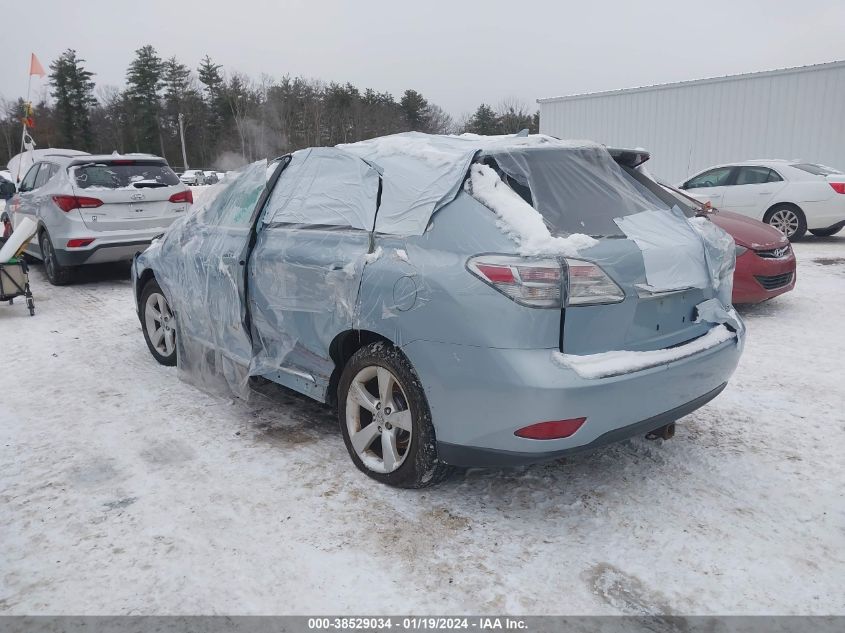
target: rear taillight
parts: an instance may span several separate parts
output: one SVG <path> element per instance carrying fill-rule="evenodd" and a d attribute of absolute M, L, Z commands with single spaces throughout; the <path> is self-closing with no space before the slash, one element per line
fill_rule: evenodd
<path fill-rule="evenodd" d="M 95 208 L 103 205 L 103 201 L 96 198 L 80 196 L 57 195 L 52 197 L 53 200 L 60 209 L 65 212 L 69 212 L 77 208 Z"/>
<path fill-rule="evenodd" d="M 830 185 L 837 193 L 841 194 L 845 194 L 845 182 L 831 182 Z"/>
<path fill-rule="evenodd" d="M 561 262 L 556 259 L 535 259 L 501 255 L 480 255 L 470 259 L 467 264 L 468 269 L 478 277 L 519 304 L 539 308 L 561 308 Z M 566 258 L 569 285 L 568 304 L 573 306 L 621 302 L 624 298 L 624 292 L 604 272 L 599 266 L 585 261 Z"/>
<path fill-rule="evenodd" d="M 188 190 L 178 192 L 169 197 L 169 202 L 176 203 L 193 203 L 193 199 L 191 189 L 186 189 Z"/>
<path fill-rule="evenodd" d="M 569 437 L 578 431 L 587 418 L 581 418 L 554 421 L 540 422 L 520 429 L 515 431 L 515 435 L 522 438 L 542 440 L 559 439 Z"/>
<path fill-rule="evenodd" d="M 576 306 L 581 305 L 604 304 L 621 302 L 624 298 L 624 293 L 618 285 L 597 265 L 586 261 L 566 258 L 569 270 L 569 288 L 568 305 Z"/>
<path fill-rule="evenodd" d="M 561 265 L 556 259 L 530 259 L 512 256 L 494 255 L 482 255 L 470 259 L 467 263 L 468 269 L 483 281 L 520 304 L 532 307 L 545 308 L 561 308 Z"/>

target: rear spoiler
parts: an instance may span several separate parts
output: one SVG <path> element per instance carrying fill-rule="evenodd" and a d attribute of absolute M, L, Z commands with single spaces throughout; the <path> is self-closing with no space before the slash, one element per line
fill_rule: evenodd
<path fill-rule="evenodd" d="M 650 153 L 643 149 L 628 149 L 607 147 L 608 151 L 617 163 L 631 168 L 635 168 L 641 165 L 650 159 Z"/>

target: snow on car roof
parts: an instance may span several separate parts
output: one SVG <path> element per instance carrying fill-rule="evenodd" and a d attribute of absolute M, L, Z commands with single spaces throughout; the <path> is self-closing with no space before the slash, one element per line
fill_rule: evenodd
<path fill-rule="evenodd" d="M 135 160 L 149 160 L 166 162 L 164 158 L 155 155 L 149 154 L 132 153 L 128 154 L 115 154 L 78 155 L 74 155 L 71 163 L 76 164 L 106 162 L 110 162 L 118 160 L 128 161 Z"/>

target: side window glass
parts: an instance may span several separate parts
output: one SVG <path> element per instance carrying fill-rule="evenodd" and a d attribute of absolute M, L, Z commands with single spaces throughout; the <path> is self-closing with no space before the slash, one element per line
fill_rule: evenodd
<path fill-rule="evenodd" d="M 686 189 L 690 189 L 708 187 L 724 186 L 728 183 L 732 169 L 731 167 L 720 167 L 705 172 L 689 180 L 686 184 Z"/>
<path fill-rule="evenodd" d="M 775 171 L 770 169 L 769 172 L 768 178 L 766 182 L 780 182 L 783 180 L 781 176 L 776 172 Z"/>
<path fill-rule="evenodd" d="M 201 207 L 197 212 L 197 216 L 200 221 L 209 225 L 227 227 L 248 227 L 256 204 L 266 184 L 267 161 L 259 161 L 248 166 L 220 185 L 221 189 L 210 202 L 201 201 Z"/>
<path fill-rule="evenodd" d="M 740 167 L 736 183 L 738 185 L 746 185 L 761 184 L 767 182 L 771 170 L 765 167 L 755 166 Z"/>
<path fill-rule="evenodd" d="M 22 192 L 30 191 L 34 189 L 36 179 L 41 163 L 36 163 L 29 169 L 21 183 L 19 190 Z"/>
<path fill-rule="evenodd" d="M 34 188 L 37 189 L 43 186 L 50 178 L 54 172 L 51 164 L 46 163 L 42 163 L 41 168 L 38 173 L 35 183 Z"/>

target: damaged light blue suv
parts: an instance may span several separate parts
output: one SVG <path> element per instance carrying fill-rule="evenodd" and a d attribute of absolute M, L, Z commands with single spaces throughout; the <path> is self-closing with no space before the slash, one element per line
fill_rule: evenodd
<path fill-rule="evenodd" d="M 271 162 L 255 163 L 218 186 L 133 262 L 133 281 L 143 333 L 154 357 L 163 364 L 176 364 L 181 378 L 214 393 L 248 397 L 254 378 L 263 377 L 336 407 L 343 437 L 355 466 L 375 479 L 398 487 L 420 487 L 440 480 L 451 466 L 504 466 L 543 461 L 640 434 L 671 434 L 672 423 L 720 394 L 735 369 L 744 343 L 744 325 L 730 305 L 735 246 L 730 236 L 636 171 L 648 154 L 541 136 L 442 136 L 408 133 L 329 148 L 304 149 Z"/>

